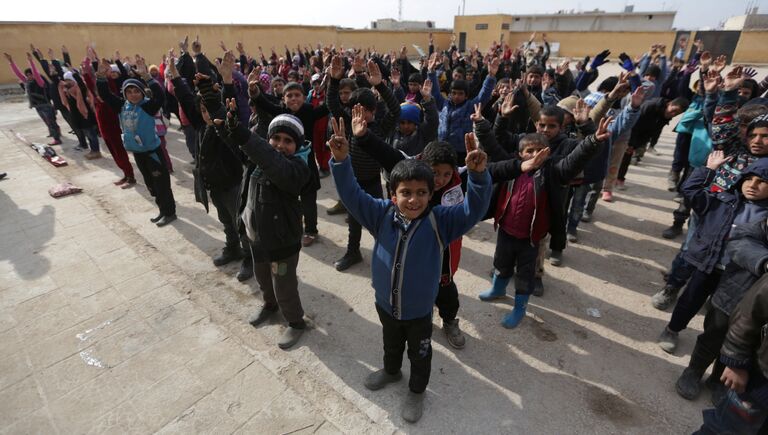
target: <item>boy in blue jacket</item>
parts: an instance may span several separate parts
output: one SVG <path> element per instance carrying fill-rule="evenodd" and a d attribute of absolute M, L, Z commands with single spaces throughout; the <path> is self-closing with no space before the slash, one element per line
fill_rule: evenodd
<path fill-rule="evenodd" d="M 370 374 L 365 381 L 365 386 L 372 391 L 401 379 L 402 354 L 407 345 L 411 368 L 408 394 L 402 408 L 402 417 L 409 422 L 417 422 L 422 415 L 424 394 L 430 377 L 431 355 L 432 313 L 439 286 L 444 246 L 463 235 L 482 219 L 489 205 L 491 193 L 491 180 L 486 168 L 487 157 L 485 153 L 467 145 L 468 189 L 465 199 L 461 205 L 428 207 L 434 189 L 434 175 L 429 165 L 416 159 L 406 159 L 395 165 L 390 175 L 391 199 L 376 199 L 363 191 L 354 179 L 343 121 L 338 124 L 333 121 L 334 136 L 328 141 L 333 155 L 331 168 L 339 196 L 351 215 L 373 234 L 376 241 L 373 249 L 372 282 L 376 296 L 376 308 L 383 327 L 384 355 L 384 368 Z M 365 129 L 367 125 L 361 107 L 354 107 L 352 122 L 353 132 Z"/>

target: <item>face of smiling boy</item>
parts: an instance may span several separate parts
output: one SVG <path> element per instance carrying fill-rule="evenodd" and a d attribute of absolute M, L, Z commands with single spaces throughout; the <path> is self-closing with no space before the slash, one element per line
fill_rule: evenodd
<path fill-rule="evenodd" d="M 399 182 L 392 200 L 395 205 L 403 216 L 410 220 L 418 218 L 427 208 L 431 195 L 427 182 L 422 180 L 407 180 Z"/>

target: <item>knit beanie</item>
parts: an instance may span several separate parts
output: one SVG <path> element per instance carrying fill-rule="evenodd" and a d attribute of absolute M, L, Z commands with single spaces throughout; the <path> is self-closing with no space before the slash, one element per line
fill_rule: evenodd
<path fill-rule="evenodd" d="M 569 114 L 573 115 L 574 110 L 579 99 L 577 96 L 572 95 L 563 99 L 557 103 L 558 108 L 559 107 Z"/>
<path fill-rule="evenodd" d="M 285 133 L 292 137 L 297 147 L 297 149 L 303 145 L 304 141 L 304 129 L 301 121 L 296 116 L 288 114 L 282 114 L 277 116 L 270 122 L 267 136 L 270 138 L 277 133 Z"/>
<path fill-rule="evenodd" d="M 400 121 L 409 121 L 414 123 L 418 125 L 421 121 L 421 113 L 422 111 L 420 106 L 416 104 L 408 103 L 404 103 L 400 105 Z"/>
<path fill-rule="evenodd" d="M 768 127 L 768 113 L 766 113 L 753 118 L 752 120 L 748 125 L 747 132 L 749 133 L 756 128 L 761 127 Z"/>
<path fill-rule="evenodd" d="M 145 85 L 140 81 L 136 79 L 128 79 L 123 82 L 121 89 L 122 96 L 125 97 L 125 91 L 128 87 L 133 86 L 139 89 L 141 93 L 145 96 L 146 96 Z"/>

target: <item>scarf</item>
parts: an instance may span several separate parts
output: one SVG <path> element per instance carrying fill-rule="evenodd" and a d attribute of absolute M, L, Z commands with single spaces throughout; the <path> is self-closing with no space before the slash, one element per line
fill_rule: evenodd
<path fill-rule="evenodd" d="M 69 95 L 74 98 L 76 102 L 77 108 L 83 117 L 87 119 L 89 116 L 89 110 L 84 97 L 78 84 L 76 83 L 68 89 L 65 84 L 68 80 L 62 80 L 59 84 L 59 94 L 62 100 L 62 104 L 66 107 L 68 111 L 71 111 L 68 98 Z"/>

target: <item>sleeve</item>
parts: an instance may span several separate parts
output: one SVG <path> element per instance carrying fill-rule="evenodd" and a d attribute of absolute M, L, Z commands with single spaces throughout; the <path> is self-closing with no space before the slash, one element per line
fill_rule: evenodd
<path fill-rule="evenodd" d="M 121 111 L 125 101 L 123 98 L 113 94 L 109 87 L 108 83 L 106 79 L 98 79 L 96 83 L 100 98 L 107 104 L 116 112 L 118 113 Z"/>
<path fill-rule="evenodd" d="M 422 105 L 424 112 L 424 121 L 419 128 L 421 131 L 425 145 L 437 139 L 439 123 L 439 116 L 434 99 L 430 99 L 428 102 L 424 102 Z"/>
<path fill-rule="evenodd" d="M 433 209 L 437 218 L 439 230 L 444 241 L 454 241 L 463 235 L 477 224 L 484 216 L 488 210 L 492 193 L 491 177 L 487 169 L 481 173 L 469 171 L 467 190 L 463 203 L 454 206 L 444 207 L 437 206 Z"/>
<path fill-rule="evenodd" d="M 768 292 L 766 292 L 766 277 L 764 276 L 749 289 L 744 297 L 734 310 L 730 318 L 729 327 L 721 352 L 720 361 L 729 367 L 747 369 L 751 366 L 752 359 L 762 340 L 762 328 L 768 319 Z"/>
<path fill-rule="evenodd" d="M 348 156 L 345 160 L 338 162 L 331 158 L 330 166 L 337 192 L 340 199 L 351 215 L 363 226 L 369 231 L 374 232 L 379 226 L 385 216 L 390 202 L 386 200 L 376 199 L 361 189 L 354 176 L 351 163 L 351 157 Z"/>
<path fill-rule="evenodd" d="M 607 141 L 597 141 L 594 135 L 590 135 L 582 140 L 572 151 L 563 158 L 557 161 L 554 165 L 554 173 L 559 179 L 560 184 L 567 184 L 582 171 L 589 162 L 592 157 L 600 151 Z"/>
<path fill-rule="evenodd" d="M 710 201 L 709 188 L 717 172 L 710 169 L 705 166 L 695 169 L 682 185 L 680 191 L 690 205 L 692 210 L 700 214 L 707 210 Z"/>
<path fill-rule="evenodd" d="M 476 103 L 484 104 L 488 102 L 491 97 L 494 88 L 496 83 L 496 79 L 489 74 L 485 79 L 482 87 L 480 92 L 477 97 L 471 100 L 471 104 L 478 104 Z"/>
<path fill-rule="evenodd" d="M 302 162 L 295 159 L 291 159 L 284 156 L 276 150 L 265 140 L 256 134 L 250 134 L 249 139 L 240 147 L 250 161 L 258 165 L 263 170 L 265 175 L 281 190 L 297 197 L 310 177 L 310 171 L 308 166 Z"/>
<path fill-rule="evenodd" d="M 197 72 L 207 75 L 215 81 L 219 75 L 217 69 L 204 54 L 200 53 L 195 56 L 195 65 Z"/>
<path fill-rule="evenodd" d="M 730 257 L 732 261 L 741 267 L 749 271 L 756 276 L 762 276 L 766 270 L 766 266 L 768 263 L 768 241 L 766 237 L 767 232 L 765 220 L 735 226 L 730 233 L 727 248 L 730 253 Z"/>
<path fill-rule="evenodd" d="M 188 52 L 183 52 L 177 61 L 176 66 L 180 76 L 186 79 L 190 83 L 194 80 L 194 76 L 196 71 L 193 58 L 191 56 Z"/>
<path fill-rule="evenodd" d="M 511 180 L 517 178 L 522 174 L 521 163 L 518 159 L 514 158 L 496 162 L 488 162 L 488 169 L 493 183 L 497 183 Z"/>
<path fill-rule="evenodd" d="M 263 93 L 259 91 L 259 94 L 253 100 L 257 108 L 273 116 L 277 116 L 285 112 L 282 107 L 271 102 L 267 100 Z"/>
<path fill-rule="evenodd" d="M 203 126 L 204 122 L 199 109 L 195 103 L 195 98 L 191 90 L 183 77 L 176 77 L 172 80 L 175 96 L 181 108 L 195 128 L 197 129 Z"/>
<path fill-rule="evenodd" d="M 381 130 L 384 137 L 387 137 L 392 134 L 400 116 L 400 107 L 399 103 L 390 90 L 383 81 L 375 87 L 387 108 L 387 112 L 381 122 Z"/>
<path fill-rule="evenodd" d="M 608 99 L 607 93 L 604 97 L 599 100 L 595 106 L 591 109 L 589 113 L 589 117 L 593 122 L 598 123 L 604 117 L 607 112 L 611 107 L 615 101 Z"/>
<path fill-rule="evenodd" d="M 403 87 L 402 84 L 396 87 L 393 86 L 393 93 L 398 102 L 402 104 L 405 100 L 405 92 Z"/>
<path fill-rule="evenodd" d="M 391 171 L 396 164 L 402 160 L 406 159 L 405 155 L 390 145 L 374 134 L 369 131 L 363 136 L 358 138 L 353 138 L 355 144 L 367 153 L 374 159 L 387 171 Z"/>
<path fill-rule="evenodd" d="M 648 53 L 644 53 L 641 59 L 638 63 L 638 75 L 640 76 L 644 76 L 646 71 L 650 65 L 650 58 Z"/>
<path fill-rule="evenodd" d="M 29 58 L 29 64 L 32 71 L 33 77 L 38 86 L 43 87 L 45 86 L 45 82 L 41 76 L 36 66 L 33 61 Z"/>
<path fill-rule="evenodd" d="M 639 118 L 640 111 L 632 108 L 631 104 L 627 104 L 616 119 L 608 126 L 612 138 L 616 138 L 631 130 Z"/>
<path fill-rule="evenodd" d="M 499 148 L 507 153 L 512 153 L 513 151 L 518 149 L 519 136 L 509 131 L 509 125 L 511 118 L 502 116 L 500 114 L 494 119 L 493 131 L 493 135 L 497 143 Z M 493 155 L 489 154 L 490 161 L 494 161 L 503 160 L 509 157 L 498 155 Z"/>
<path fill-rule="evenodd" d="M 351 125 L 351 116 L 346 113 L 341 104 L 341 101 L 339 95 L 339 86 L 340 80 L 331 77 L 328 87 L 328 91 L 326 94 L 326 104 L 331 114 L 335 118 L 343 118 L 345 122 L 345 125 Z"/>
<path fill-rule="evenodd" d="M 152 92 L 152 96 L 149 101 L 145 102 L 141 107 L 145 112 L 152 116 L 153 116 L 163 107 L 165 100 L 165 93 L 162 86 L 154 79 L 150 79 L 148 82 L 149 87 Z"/>
<path fill-rule="evenodd" d="M 16 64 L 13 61 L 9 63 L 12 71 L 16 76 L 20 82 L 21 83 L 26 83 L 26 76 L 21 72 Z"/>
<path fill-rule="evenodd" d="M 474 132 L 478 141 L 478 146 L 486 152 L 491 162 L 507 160 L 514 157 L 498 144 L 497 138 L 492 130 L 488 121 L 484 119 L 474 123 Z M 496 118 L 502 118 L 500 116 Z"/>
<path fill-rule="evenodd" d="M 432 96 L 435 101 L 436 105 L 438 111 L 442 109 L 445 103 L 445 100 L 442 95 L 440 91 L 440 83 L 437 77 L 436 72 L 429 73 L 429 78 L 433 84 L 432 89 Z"/>

